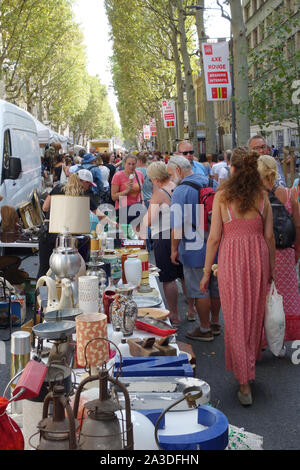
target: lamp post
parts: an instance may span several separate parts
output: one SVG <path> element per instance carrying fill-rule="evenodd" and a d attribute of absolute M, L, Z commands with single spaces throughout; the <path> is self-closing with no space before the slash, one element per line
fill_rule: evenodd
<path fill-rule="evenodd" d="M 232 119 L 232 148 L 236 148 L 236 114 L 234 96 L 235 91 L 234 86 L 234 63 L 233 46 L 233 42 L 232 31 L 230 31 L 230 39 L 229 43 L 231 59 L 231 85 L 232 97 L 231 101 Z M 198 11 L 211 10 L 216 10 L 221 11 L 221 8 L 216 8 L 206 7 L 202 5 L 190 5 L 185 8 Z M 231 22 L 231 17 L 222 15 L 224 18 Z M 199 40 L 203 40 L 206 41 L 209 37 L 199 37 Z M 219 39 L 218 37 L 213 39 Z M 197 16 L 196 19 L 197 22 Z"/>

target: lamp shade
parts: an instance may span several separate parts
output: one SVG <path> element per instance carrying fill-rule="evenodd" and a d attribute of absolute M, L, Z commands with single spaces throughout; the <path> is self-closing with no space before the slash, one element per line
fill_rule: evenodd
<path fill-rule="evenodd" d="M 81 196 L 77 197 L 60 195 L 52 195 L 51 199 L 49 233 L 62 233 L 67 229 L 70 234 L 81 234 L 90 232 L 90 199 L 86 196 Z"/>
<path fill-rule="evenodd" d="M 107 338 L 107 316 L 101 313 L 90 313 L 88 314 L 81 314 L 76 317 L 76 332 L 77 354 L 77 362 L 79 366 L 92 366 L 96 367 L 109 359 L 108 343 L 104 340 L 93 341 L 87 346 L 88 342 L 96 338 Z"/>

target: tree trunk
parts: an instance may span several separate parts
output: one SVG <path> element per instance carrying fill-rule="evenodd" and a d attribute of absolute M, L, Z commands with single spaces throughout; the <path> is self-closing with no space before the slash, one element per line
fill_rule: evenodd
<path fill-rule="evenodd" d="M 182 74 L 180 56 L 178 48 L 177 35 L 176 31 L 174 31 L 172 40 L 172 44 L 175 66 L 176 78 L 177 100 L 177 133 L 178 131 L 177 137 L 180 141 L 184 139 L 184 96 L 183 92 L 184 86 L 182 78 Z"/>
<path fill-rule="evenodd" d="M 177 0 L 178 18 L 178 26 L 180 38 L 180 50 L 182 58 L 184 69 L 186 88 L 188 108 L 188 117 L 189 139 L 193 144 L 196 158 L 199 154 L 198 148 L 197 127 L 196 107 L 195 102 L 195 93 L 192 76 L 192 71 L 191 66 L 190 59 L 187 47 L 187 40 L 185 28 L 185 12 L 182 4 L 182 0 Z"/>
<path fill-rule="evenodd" d="M 202 74 L 203 90 L 203 97 L 205 116 L 205 135 L 206 153 L 212 154 L 216 153 L 217 146 L 216 129 L 215 119 L 214 112 L 214 102 L 207 100 L 206 91 L 206 87 L 204 73 L 202 50 L 202 45 L 205 41 L 206 36 L 205 31 L 203 13 L 203 9 L 199 10 L 196 10 L 196 23 L 199 45 L 199 49 L 201 65 Z M 198 0 L 197 4 L 203 8 L 204 8 L 204 0 Z"/>
<path fill-rule="evenodd" d="M 243 20 L 242 9 L 240 0 L 230 0 L 231 18 L 231 24 L 233 40 L 234 79 L 235 87 L 236 120 L 237 140 L 237 146 L 245 146 L 250 136 L 250 121 L 248 115 L 249 96 L 248 89 L 248 76 L 247 50 L 246 31 L 245 25 Z"/>

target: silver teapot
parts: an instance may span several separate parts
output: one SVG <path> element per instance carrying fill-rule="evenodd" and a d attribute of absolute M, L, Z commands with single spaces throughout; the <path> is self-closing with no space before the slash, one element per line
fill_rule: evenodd
<path fill-rule="evenodd" d="M 60 279 L 66 278 L 73 279 L 76 275 L 80 269 L 81 265 L 81 257 L 78 251 L 74 246 L 74 241 L 70 233 L 66 232 L 58 235 L 56 242 L 56 247 L 51 255 L 49 262 L 50 267 L 53 273 Z"/>
<path fill-rule="evenodd" d="M 78 304 L 78 283 L 76 276 L 81 269 L 83 263 L 85 269 L 85 264 L 82 257 L 74 245 L 74 240 L 69 232 L 66 231 L 60 234 L 59 234 L 56 240 L 56 247 L 53 251 L 49 260 L 50 270 L 58 279 L 70 279 L 73 291 L 74 307 Z"/>

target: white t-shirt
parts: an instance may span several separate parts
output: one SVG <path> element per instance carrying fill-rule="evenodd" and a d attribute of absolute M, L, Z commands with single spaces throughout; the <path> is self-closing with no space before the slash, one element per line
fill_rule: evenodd
<path fill-rule="evenodd" d="M 225 165 L 227 166 L 222 167 L 219 173 L 218 178 L 219 183 L 221 181 L 219 180 L 227 179 L 230 175 L 229 166 Z"/>
<path fill-rule="evenodd" d="M 224 160 L 213 165 L 211 169 L 211 175 L 213 176 L 217 176 L 218 181 L 220 178 L 220 172 L 227 167 L 227 164 Z"/>
<path fill-rule="evenodd" d="M 109 179 L 110 173 L 109 169 L 105 166 L 102 165 L 98 167 L 100 170 L 102 178 L 102 180 L 104 188 L 108 188 L 109 186 Z"/>

